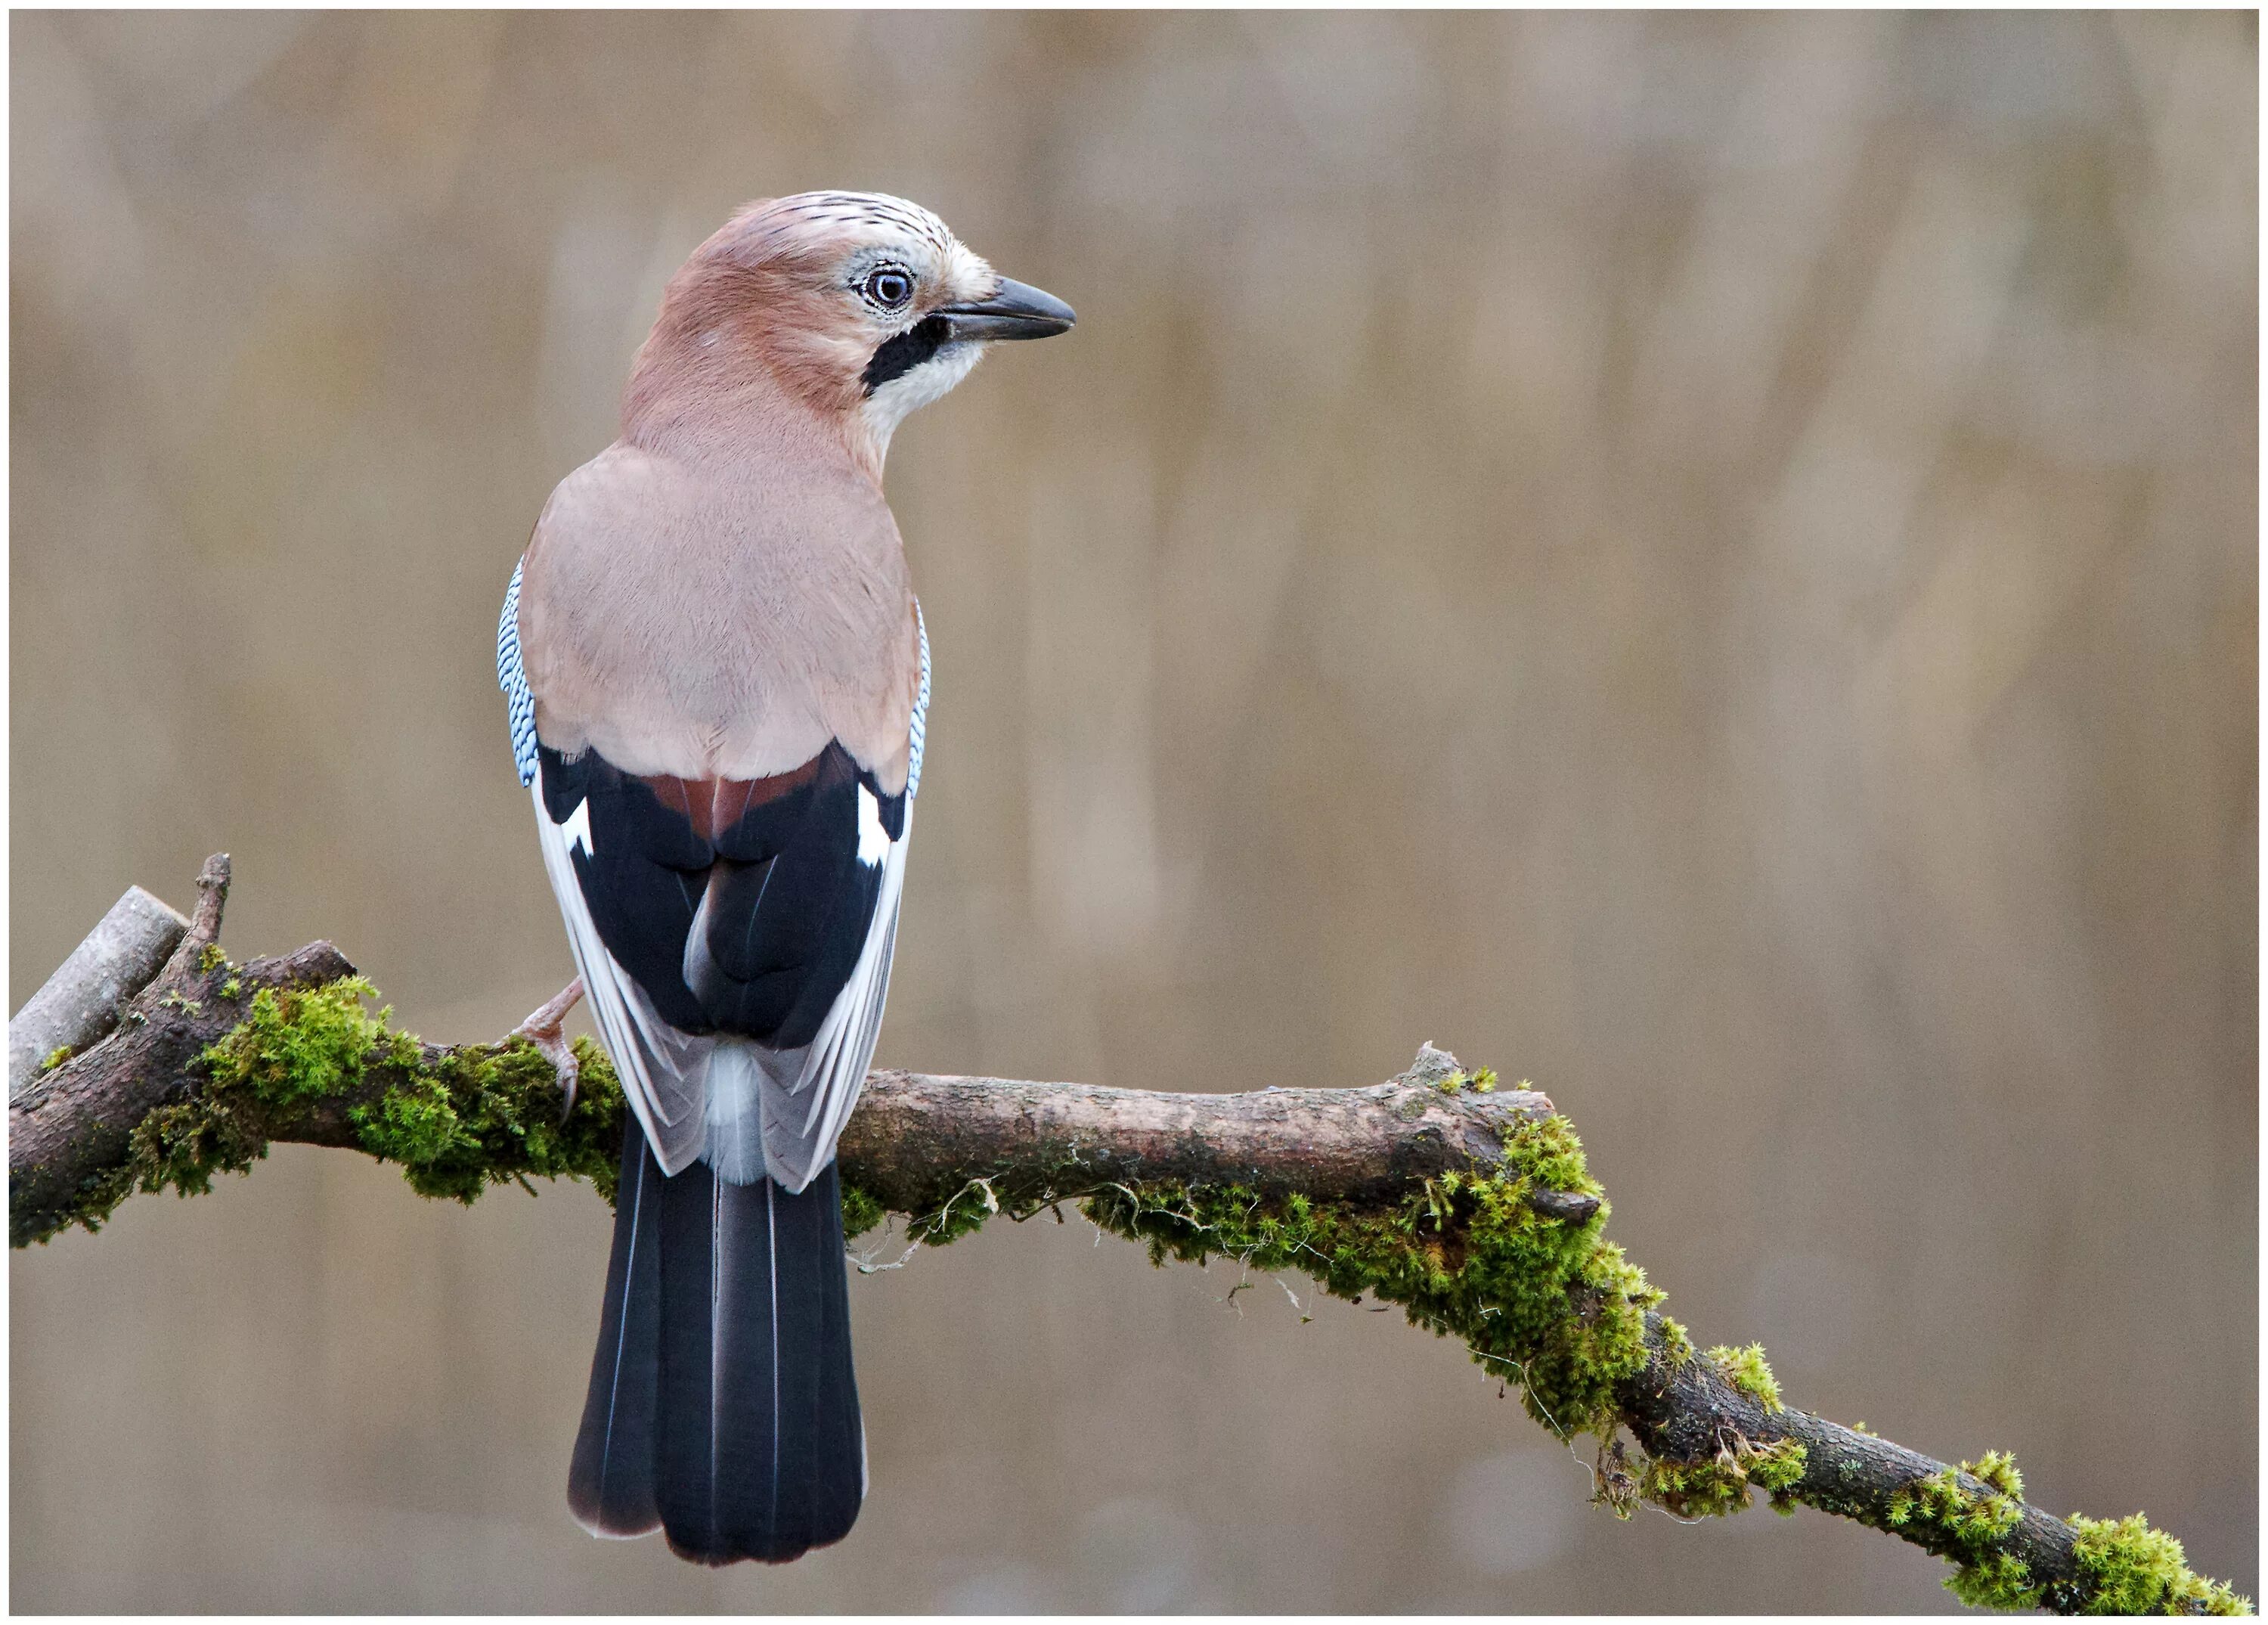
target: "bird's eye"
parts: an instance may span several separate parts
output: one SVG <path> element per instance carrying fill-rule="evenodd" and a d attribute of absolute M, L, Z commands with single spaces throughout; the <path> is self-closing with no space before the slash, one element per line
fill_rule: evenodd
<path fill-rule="evenodd" d="M 863 290 L 874 302 L 887 308 L 895 308 L 904 306 L 912 297 L 913 284 L 910 276 L 902 270 L 894 267 L 883 267 L 873 270 L 865 280 Z"/>

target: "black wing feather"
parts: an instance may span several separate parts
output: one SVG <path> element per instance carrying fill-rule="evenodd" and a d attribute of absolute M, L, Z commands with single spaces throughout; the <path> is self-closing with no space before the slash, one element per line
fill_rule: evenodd
<path fill-rule="evenodd" d="M 905 794 L 883 798 L 873 776 L 862 771 L 838 742 L 830 742 L 793 790 L 749 807 L 731 826 L 705 839 L 686 811 L 593 750 L 570 760 L 547 745 L 538 748 L 546 815 L 557 825 L 584 812 L 591 837 L 569 854 L 599 936 L 621 969 L 643 989 L 659 1017 L 682 1032 L 745 1037 L 778 1050 L 809 1045 L 851 974 L 870 931 L 881 884 L 880 867 L 858 861 L 859 790 L 874 795 L 882 828 L 895 840 L 904 831 Z"/>

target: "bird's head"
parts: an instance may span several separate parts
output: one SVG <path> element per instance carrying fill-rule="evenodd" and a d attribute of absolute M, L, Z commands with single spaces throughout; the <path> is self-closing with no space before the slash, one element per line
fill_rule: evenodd
<path fill-rule="evenodd" d="M 667 285 L 659 317 L 634 371 L 624 415 L 632 421 L 642 408 L 681 412 L 688 393 L 721 401 L 759 376 L 814 410 L 839 419 L 854 447 L 878 469 L 894 430 L 908 413 L 942 396 L 966 376 L 990 343 L 1061 334 L 1074 323 L 1071 307 L 1040 290 L 1000 277 L 926 208 L 882 194 L 828 191 L 802 194 L 747 204 L 697 249 Z"/>

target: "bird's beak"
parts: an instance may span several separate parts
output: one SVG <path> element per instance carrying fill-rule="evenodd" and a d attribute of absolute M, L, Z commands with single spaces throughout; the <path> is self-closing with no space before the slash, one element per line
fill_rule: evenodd
<path fill-rule="evenodd" d="M 1004 277 L 996 293 L 987 299 L 940 307 L 932 314 L 947 321 L 953 338 L 990 341 L 1040 338 L 1062 333 L 1074 325 L 1075 314 L 1067 304 L 1043 291 Z"/>

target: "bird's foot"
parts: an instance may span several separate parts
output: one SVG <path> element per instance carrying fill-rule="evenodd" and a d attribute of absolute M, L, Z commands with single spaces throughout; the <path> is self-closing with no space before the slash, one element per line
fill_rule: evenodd
<path fill-rule="evenodd" d="M 534 1011 L 506 1037 L 525 1038 L 553 1064 L 563 1097 L 562 1122 L 572 1112 L 579 1078 L 579 1067 L 571 1047 L 563 1036 L 563 1018 L 584 996 L 584 983 L 578 975 L 558 994 Z"/>

